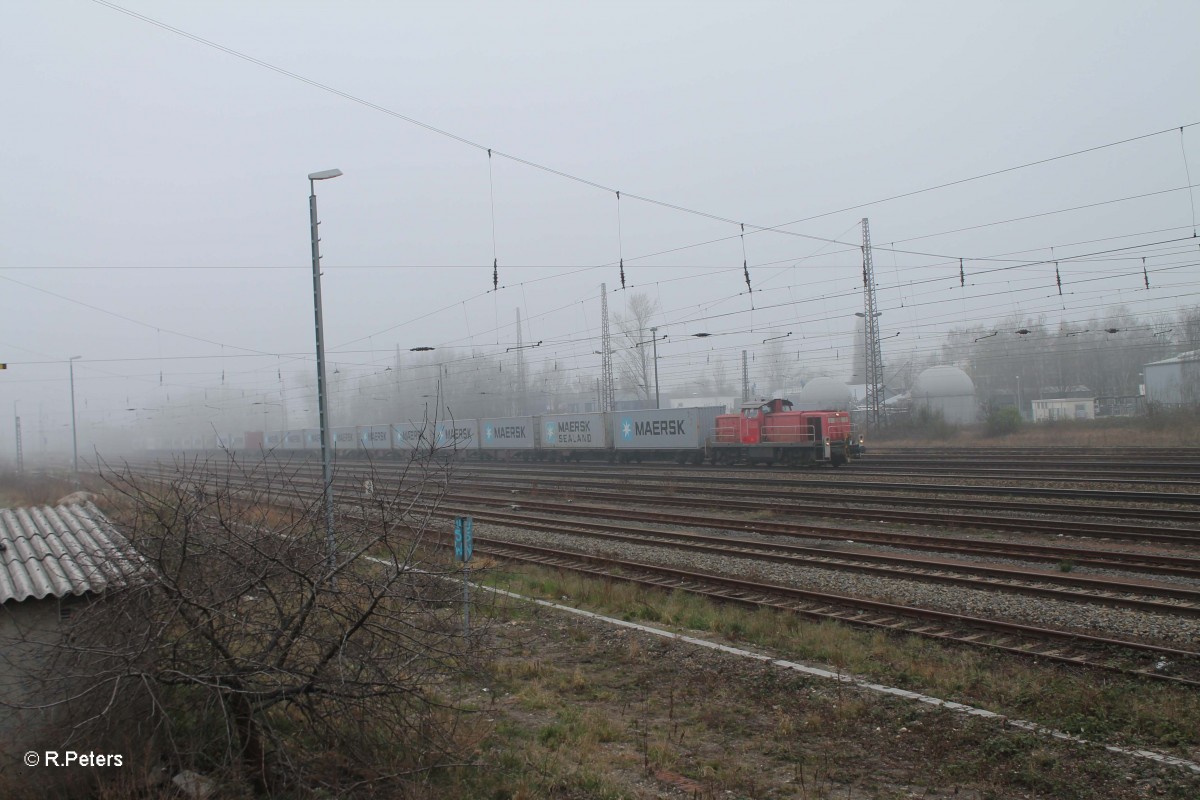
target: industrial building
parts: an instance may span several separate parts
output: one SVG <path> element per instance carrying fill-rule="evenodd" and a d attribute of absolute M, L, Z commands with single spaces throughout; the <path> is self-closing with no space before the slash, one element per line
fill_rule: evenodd
<path fill-rule="evenodd" d="M 1144 365 L 1145 400 L 1148 406 L 1169 407 L 1192 405 L 1200 405 L 1200 350 L 1193 350 L 1173 357 Z"/>

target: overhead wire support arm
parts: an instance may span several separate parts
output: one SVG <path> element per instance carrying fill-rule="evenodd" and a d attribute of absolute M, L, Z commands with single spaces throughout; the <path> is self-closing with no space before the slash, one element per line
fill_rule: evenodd
<path fill-rule="evenodd" d="M 620 202 L 621 194 L 619 190 L 615 191 L 617 206 L 617 212 L 618 232 L 620 281 L 623 291 L 626 287 L 626 279 L 624 270 L 623 253 L 623 238 L 621 214 L 621 206 Z"/>
<path fill-rule="evenodd" d="M 745 246 L 745 223 L 739 223 L 741 231 L 740 235 L 741 245 L 743 253 L 743 263 L 744 279 L 747 286 L 749 297 L 750 295 L 751 310 L 754 311 L 753 290 L 751 284 L 751 279 L 748 270 L 748 263 Z"/>

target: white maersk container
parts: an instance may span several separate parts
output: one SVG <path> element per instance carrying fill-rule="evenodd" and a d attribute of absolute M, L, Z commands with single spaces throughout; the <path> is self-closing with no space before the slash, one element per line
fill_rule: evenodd
<path fill-rule="evenodd" d="M 357 449 L 357 439 L 356 432 L 354 427 L 335 427 L 330 432 L 332 448 L 335 452 L 352 452 Z"/>
<path fill-rule="evenodd" d="M 364 450 L 377 451 L 387 451 L 392 449 L 392 433 L 391 426 L 387 424 L 359 426 L 355 427 L 356 446 Z"/>
<path fill-rule="evenodd" d="M 444 420 L 436 423 L 434 430 L 434 445 L 438 450 L 447 451 L 462 451 L 478 449 L 479 435 L 479 425 L 477 420 Z"/>
<path fill-rule="evenodd" d="M 434 434 L 434 427 L 432 423 L 423 421 L 415 423 L 411 422 L 393 424 L 391 428 L 393 448 L 398 450 L 413 451 L 419 450 L 427 452 L 432 445 Z"/>
<path fill-rule="evenodd" d="M 676 450 L 702 450 L 715 434 L 716 417 L 725 411 L 719 407 L 661 409 L 612 412 L 611 419 L 613 446 L 617 451 Z"/>
<path fill-rule="evenodd" d="M 604 413 L 590 413 L 555 415 L 544 415 L 538 418 L 538 446 L 541 450 L 557 452 L 580 450 L 606 450 L 611 444 L 611 429 L 606 423 Z"/>
<path fill-rule="evenodd" d="M 415 455 L 427 455 L 431 451 L 447 455 L 455 452 L 478 449 L 478 420 L 445 420 L 437 422 L 426 420 L 421 422 L 396 423 L 392 427 L 393 447 L 398 450 L 409 451 Z"/>
<path fill-rule="evenodd" d="M 532 450 L 535 446 L 537 419 L 533 417 L 516 417 L 512 418 L 485 419 L 479 421 L 480 438 L 479 447 L 483 450 Z"/>

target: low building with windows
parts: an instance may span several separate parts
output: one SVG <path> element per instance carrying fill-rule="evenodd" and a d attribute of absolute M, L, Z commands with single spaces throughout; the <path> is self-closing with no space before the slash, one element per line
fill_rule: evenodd
<path fill-rule="evenodd" d="M 1087 420 L 1094 419 L 1096 403 L 1094 398 L 1057 398 L 1032 400 L 1033 422 L 1043 422 L 1061 420 Z"/>

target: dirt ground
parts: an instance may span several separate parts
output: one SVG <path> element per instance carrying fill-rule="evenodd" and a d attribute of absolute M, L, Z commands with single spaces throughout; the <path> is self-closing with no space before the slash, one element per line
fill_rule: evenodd
<path fill-rule="evenodd" d="M 478 754 L 481 770 L 468 780 L 463 796 L 521 798 L 1087 798 L 1200 797 L 1200 775 L 1020 730 L 1002 723 L 869 692 L 751 660 L 546 609 L 539 609 L 501 626 L 499 633 L 509 649 L 474 703 L 489 733 Z"/>

